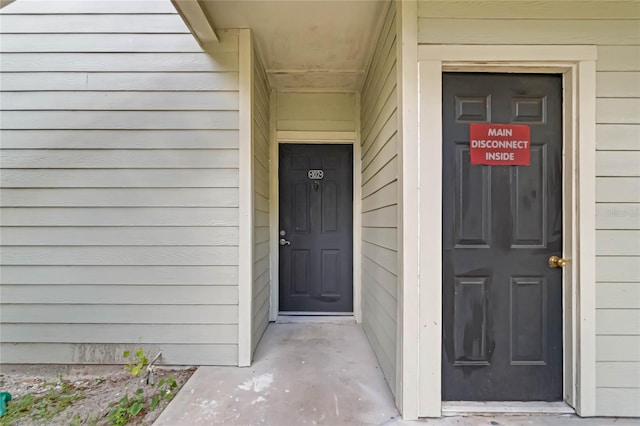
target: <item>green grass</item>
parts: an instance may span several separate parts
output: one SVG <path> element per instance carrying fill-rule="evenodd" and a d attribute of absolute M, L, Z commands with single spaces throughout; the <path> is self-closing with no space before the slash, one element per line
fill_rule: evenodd
<path fill-rule="evenodd" d="M 37 394 L 29 393 L 11 400 L 7 405 L 7 411 L 5 415 L 0 418 L 0 425 L 5 426 L 13 425 L 20 419 L 28 418 L 44 424 L 49 423 L 55 416 L 64 411 L 76 401 L 84 397 L 83 392 L 68 381 L 62 380 L 61 377 L 57 383 L 45 383 L 44 386 L 48 388 L 45 392 Z"/>

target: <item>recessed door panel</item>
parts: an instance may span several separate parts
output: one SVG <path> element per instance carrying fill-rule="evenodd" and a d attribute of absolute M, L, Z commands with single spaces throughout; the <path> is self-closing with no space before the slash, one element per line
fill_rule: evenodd
<path fill-rule="evenodd" d="M 562 256 L 562 77 L 556 75 L 457 73 L 445 73 L 443 79 L 443 328 L 442 391 L 444 400 L 513 401 L 541 400 L 553 401 L 562 399 L 562 273 L 560 268 L 550 268 L 548 261 L 551 256 Z M 531 161 L 529 166 L 500 166 L 472 165 L 469 160 L 469 124 L 476 122 L 529 124 L 531 132 Z"/>
<path fill-rule="evenodd" d="M 291 296 L 307 295 L 309 294 L 310 268 L 310 261 L 309 250 L 292 249 L 291 252 L 291 256 L 292 260 L 291 265 L 292 269 L 291 274 L 292 279 L 291 292 Z"/>
<path fill-rule="evenodd" d="M 489 94 L 485 96 L 456 96 L 455 101 L 456 121 L 461 122 L 489 122 L 491 115 L 491 98 Z"/>
<path fill-rule="evenodd" d="M 454 334 L 455 356 L 454 364 L 458 366 L 471 365 L 487 365 L 487 314 L 486 293 L 489 282 L 489 277 L 457 277 L 455 281 L 456 290 L 455 303 L 454 325 L 453 330 Z"/>
<path fill-rule="evenodd" d="M 339 209 L 337 197 L 338 195 L 338 188 L 336 182 L 326 182 L 322 187 L 322 232 L 337 232 L 337 227 L 338 209 Z"/>
<path fill-rule="evenodd" d="M 532 123 L 540 124 L 546 122 L 546 112 L 547 96 L 538 96 L 526 97 L 516 96 L 512 98 L 512 122 L 521 124 Z"/>
<path fill-rule="evenodd" d="M 491 222 L 491 169 L 470 167 L 470 159 L 469 144 L 468 139 L 465 143 L 456 143 L 455 204 L 454 208 L 455 226 L 455 241 L 456 247 L 468 247 L 485 248 L 490 246 Z"/>
<path fill-rule="evenodd" d="M 339 260 L 339 250 L 325 250 L 322 251 L 321 280 L 322 289 L 321 294 L 323 296 L 336 296 L 340 294 L 339 281 L 339 271 L 340 267 Z"/>
<path fill-rule="evenodd" d="M 546 168 L 548 163 L 546 159 L 547 149 L 546 144 L 531 146 L 531 162 L 529 167 L 513 167 L 511 174 L 512 179 L 510 183 L 513 221 L 512 240 L 512 248 L 545 248 L 547 240 L 547 200 L 548 194 L 546 190 L 547 178 Z"/>
<path fill-rule="evenodd" d="M 511 339 L 511 363 L 525 365 L 544 365 L 546 361 L 546 342 L 547 338 L 546 327 L 547 312 L 546 283 L 546 277 L 513 277 L 511 283 L 511 319 L 510 323 Z"/>
<path fill-rule="evenodd" d="M 297 234 L 308 232 L 307 224 L 310 211 L 308 192 L 308 185 L 305 183 L 298 183 L 294 185 L 294 191 L 292 203 L 293 203 L 293 232 Z"/>

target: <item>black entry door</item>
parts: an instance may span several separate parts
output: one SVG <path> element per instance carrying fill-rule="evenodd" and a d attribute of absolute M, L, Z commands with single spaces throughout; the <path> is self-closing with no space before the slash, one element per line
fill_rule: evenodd
<path fill-rule="evenodd" d="M 562 400 L 562 269 L 551 269 L 547 261 L 551 255 L 562 256 L 562 148 L 561 77 L 554 75 L 480 74 L 447 73 L 443 78 L 443 400 L 495 401 Z M 470 164 L 469 143 L 469 122 L 528 124 L 531 131 L 531 161 L 529 166 L 490 166 Z"/>
<path fill-rule="evenodd" d="M 319 312 L 353 312 L 353 306 L 353 224 L 352 145 L 322 145 L 282 144 L 280 148 L 279 184 L 280 214 L 279 220 L 280 226 L 279 305 L 280 311 Z"/>

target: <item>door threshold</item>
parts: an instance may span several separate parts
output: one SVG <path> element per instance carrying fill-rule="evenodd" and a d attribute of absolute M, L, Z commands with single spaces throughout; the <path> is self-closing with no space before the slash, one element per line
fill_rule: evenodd
<path fill-rule="evenodd" d="M 299 313 L 293 314 L 290 312 L 285 313 L 280 313 L 275 322 L 279 324 L 298 323 L 319 323 L 342 324 L 355 324 L 355 318 L 352 313 L 345 314 L 339 313 L 325 313 L 321 314 L 317 313 Z"/>
<path fill-rule="evenodd" d="M 281 311 L 278 316 L 353 316 L 353 312 L 327 312 L 305 311 Z"/>
<path fill-rule="evenodd" d="M 442 401 L 442 416 L 455 416 L 493 414 L 537 414 L 544 415 L 575 414 L 575 410 L 565 402 L 561 401 L 555 402 L 533 401 L 465 401 Z"/>

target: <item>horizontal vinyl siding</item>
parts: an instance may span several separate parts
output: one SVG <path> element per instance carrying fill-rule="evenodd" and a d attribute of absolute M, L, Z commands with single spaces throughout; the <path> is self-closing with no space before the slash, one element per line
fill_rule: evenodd
<path fill-rule="evenodd" d="M 146 14 L 146 15 L 161 14 L 172 14 L 176 11 L 170 3 L 163 0 L 149 0 L 134 2 L 124 2 L 116 7 L 111 2 L 89 1 L 65 0 L 54 1 L 46 0 L 21 0 L 2 12 L 5 14 L 53 15 L 51 14 L 80 15 L 106 14 L 115 15 Z"/>
<path fill-rule="evenodd" d="M 51 343 L 6 343 L 2 344 L 2 360 L 19 360 L 19 363 L 32 364 L 50 363 L 55 364 L 67 364 L 71 362 L 79 364 L 103 364 L 124 363 L 128 361 L 122 358 L 123 352 L 134 347 L 142 346 L 148 353 L 155 354 L 162 350 L 162 362 L 168 364 L 193 365 L 201 365 L 204 358 L 207 364 L 218 365 L 236 365 L 238 360 L 237 344 L 193 344 L 181 343 L 177 344 L 157 343 L 134 346 L 138 341 L 130 338 L 131 342 L 116 344 L 97 343 L 85 344 L 75 343 L 71 344 L 55 342 Z M 46 360 L 43 359 L 46 354 Z"/>
<path fill-rule="evenodd" d="M 252 350 L 255 350 L 269 322 L 270 294 L 270 239 L 269 214 L 270 196 L 269 190 L 270 162 L 270 94 L 271 90 L 259 55 L 254 50 L 253 91 L 253 161 L 254 219 L 253 240 L 254 246 L 253 287 L 252 338 Z"/>
<path fill-rule="evenodd" d="M 355 93 L 294 93 L 282 92 L 277 94 L 277 129 L 284 131 L 356 131 L 355 106 Z"/>
<path fill-rule="evenodd" d="M 2 283 L 0 353 L 3 363 L 122 363 L 122 351 L 140 346 L 151 352 L 162 350 L 164 364 L 237 364 L 238 298 L 238 43 L 236 31 L 220 31 L 221 43 L 210 53 L 204 53 L 168 0 L 137 2 L 102 1 L 95 2 L 19 0 L 3 8 L 0 14 L 2 90 L 1 110 L 2 144 L 1 159 L 2 249 L 0 279 Z"/>
<path fill-rule="evenodd" d="M 596 82 L 596 118 L 597 122 L 596 183 L 597 218 L 596 249 L 597 299 L 596 338 L 596 414 L 602 416 L 640 416 L 640 383 L 637 379 L 640 363 L 640 199 L 640 4 L 636 1 L 614 1 L 610 2 L 588 1 L 562 2 L 552 1 L 518 2 L 482 1 L 456 1 L 452 2 L 422 1 L 419 7 L 419 43 L 426 44 L 573 44 L 597 45 L 598 51 Z"/>
<path fill-rule="evenodd" d="M 396 371 L 398 258 L 398 222 L 397 209 L 399 189 L 398 184 L 397 108 L 396 35 L 395 5 L 391 2 L 366 76 L 361 96 L 362 216 L 362 306 L 363 326 L 391 389 L 395 395 Z"/>

